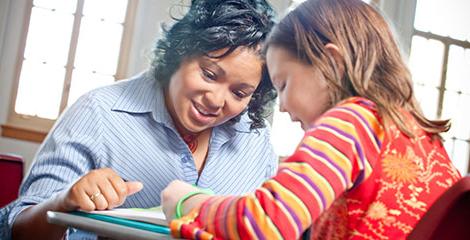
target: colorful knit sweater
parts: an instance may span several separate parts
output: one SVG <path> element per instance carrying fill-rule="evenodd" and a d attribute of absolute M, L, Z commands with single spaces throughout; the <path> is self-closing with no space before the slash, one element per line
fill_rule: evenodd
<path fill-rule="evenodd" d="M 385 131 L 382 120 L 377 113 L 375 104 L 365 99 L 354 97 L 346 100 L 322 115 L 305 135 L 294 154 L 281 164 L 276 176 L 266 182 L 252 194 L 241 197 L 237 196 L 217 196 L 211 198 L 189 214 L 180 219 L 171 222 L 171 230 L 174 237 L 201 239 L 299 239 L 307 229 L 311 228 L 310 239 L 404 239 L 438 196 L 461 177 L 452 165 L 440 141 L 431 139 L 431 135 L 421 130 L 409 116 L 409 122 L 415 126 L 411 129 L 417 138 L 410 139 L 393 124 Z"/>

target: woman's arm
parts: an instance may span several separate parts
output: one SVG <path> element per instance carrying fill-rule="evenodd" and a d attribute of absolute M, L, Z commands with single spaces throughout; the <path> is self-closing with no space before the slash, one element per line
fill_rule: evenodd
<path fill-rule="evenodd" d="M 346 190 L 364 181 L 372 172 L 372 166 L 379 156 L 381 144 L 384 136 L 384 131 L 376 114 L 369 102 L 365 102 L 359 101 L 349 101 L 325 113 L 306 134 L 304 138 L 294 154 L 281 164 L 277 175 L 272 179 L 265 182 L 255 193 L 242 197 L 212 197 L 186 216 L 171 223 L 172 234 L 176 237 L 193 238 L 197 236 L 209 236 L 213 235 L 224 238 L 237 239 L 248 239 L 264 237 L 268 239 L 297 239 L 325 209 L 329 207 L 334 200 Z M 190 197 L 188 204 L 196 204 Z"/>
<path fill-rule="evenodd" d="M 59 205 L 63 200 L 57 198 L 63 198 L 63 196 L 58 196 L 55 198 L 53 198 L 39 204 L 28 207 L 21 212 L 17 217 L 13 225 L 12 232 L 12 239 L 29 239 L 33 238 L 44 239 L 61 239 L 65 232 L 67 228 L 58 225 L 48 224 L 46 220 L 46 212 L 50 210 L 53 211 L 65 211 L 64 207 Z"/>
<path fill-rule="evenodd" d="M 13 225 L 12 234 L 12 239 L 61 239 L 67 228 L 53 224 L 49 224 L 46 219 L 46 215 L 47 211 L 55 211 L 66 212 L 80 209 L 88 211 L 97 210 L 111 209 L 120 205 L 125 201 L 126 197 L 135 193 L 141 190 L 143 186 L 140 182 L 126 182 L 121 178 L 112 170 L 108 168 L 93 170 L 84 176 L 67 190 L 58 194 L 52 198 L 40 203 L 26 208 L 18 215 Z"/>
<path fill-rule="evenodd" d="M 142 183 L 125 183 L 113 170 L 104 168 L 103 169 L 91 170 L 100 167 L 98 163 L 101 158 L 101 139 L 102 131 L 100 113 L 103 111 L 90 93 L 79 99 L 57 122 L 40 149 L 31 168 L 30 172 L 21 187 L 19 199 L 13 203 L 7 215 L 13 239 L 46 239 L 61 238 L 66 229 L 58 226 L 47 223 L 46 214 L 47 210 L 58 211 L 70 211 L 78 209 L 88 210 L 112 208 L 121 204 L 127 195 L 134 193 L 142 188 Z M 89 197 L 96 194 L 93 200 Z"/>

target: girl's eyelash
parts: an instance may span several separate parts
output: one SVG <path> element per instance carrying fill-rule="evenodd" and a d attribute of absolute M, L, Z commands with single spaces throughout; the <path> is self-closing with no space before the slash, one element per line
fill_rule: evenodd
<path fill-rule="evenodd" d="M 282 84 L 279 89 L 280 91 L 284 90 L 284 89 L 286 86 L 285 82 L 283 83 Z"/>

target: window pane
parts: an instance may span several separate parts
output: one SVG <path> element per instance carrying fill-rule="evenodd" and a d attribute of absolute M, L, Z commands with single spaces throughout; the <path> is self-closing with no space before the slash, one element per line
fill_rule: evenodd
<path fill-rule="evenodd" d="M 444 103 L 442 111 L 444 119 L 451 119 L 452 126 L 448 134 L 453 137 L 456 137 L 462 139 L 470 139 L 470 124 L 468 124 L 470 117 L 470 111 L 462 110 L 467 108 L 470 101 L 470 95 L 464 94 L 459 94 L 455 92 L 451 91 L 446 91 L 444 97 Z"/>
<path fill-rule="evenodd" d="M 446 89 L 456 91 L 460 91 L 465 93 L 470 94 L 470 49 L 466 49 L 451 44 L 449 51 L 449 55 L 447 71 L 446 80 Z"/>
<path fill-rule="evenodd" d="M 453 159 L 452 154 L 453 156 L 454 144 L 454 139 L 450 138 L 452 137 L 444 136 L 443 142 L 444 144 L 444 146 L 450 158 Z"/>
<path fill-rule="evenodd" d="M 68 100 L 67 104 L 70 105 L 74 103 L 80 96 L 89 91 L 95 88 L 109 84 L 114 82 L 115 78 L 110 75 L 104 75 L 86 71 L 82 71 L 77 68 L 73 73 L 70 91 Z"/>
<path fill-rule="evenodd" d="M 74 13 L 77 5 L 77 1 L 75 0 L 34 0 L 33 4 L 36 6 L 44 8 L 53 9 L 56 11 L 67 13 Z"/>
<path fill-rule="evenodd" d="M 271 140 L 277 155 L 280 156 L 290 156 L 294 151 L 297 146 L 301 140 L 304 134 L 303 130 L 301 128 L 299 123 L 295 123 L 290 120 L 289 114 L 284 112 L 280 112 L 276 110 L 274 113 L 272 129 L 272 136 Z"/>
<path fill-rule="evenodd" d="M 78 68 L 88 71 L 93 71 L 104 74 L 113 75 L 115 74 L 117 66 L 120 47 L 122 36 L 123 28 L 122 24 L 110 23 L 104 21 L 94 20 L 84 17 L 82 21 L 78 43 L 75 65 Z"/>
<path fill-rule="evenodd" d="M 16 113 L 47 118 L 54 119 L 58 116 L 63 87 L 65 68 L 60 66 L 49 64 L 45 64 L 26 60 L 23 62 L 15 108 Z"/>
<path fill-rule="evenodd" d="M 449 36 L 456 39 L 465 40 L 470 40 L 470 16 L 468 12 L 470 9 L 470 1 L 466 0 L 417 0 L 415 22 L 414 24 L 416 29 L 423 31 L 430 32 L 444 36 Z"/>
<path fill-rule="evenodd" d="M 451 119 L 451 127 L 449 131 L 443 134 L 445 135 L 445 136 L 450 138 L 451 137 L 455 136 L 456 123 L 455 122 L 455 116 L 459 110 L 459 105 L 458 107 L 459 100 L 459 96 L 460 95 L 455 92 L 451 91 L 445 91 L 444 95 L 444 99 L 442 111 L 442 119 Z"/>
<path fill-rule="evenodd" d="M 420 84 L 415 84 L 414 87 L 415 95 L 425 116 L 432 119 L 436 119 L 437 117 L 438 99 L 439 95 L 439 91 L 436 87 L 432 87 Z"/>
<path fill-rule="evenodd" d="M 467 174 L 468 170 L 469 158 L 470 145 L 467 141 L 463 141 L 458 139 L 446 139 L 444 143 L 444 145 L 451 160 L 454 165 L 460 172 L 463 175 Z"/>
<path fill-rule="evenodd" d="M 110 22 L 120 23 L 124 22 L 125 15 L 128 1 L 126 0 L 86 0 L 84 4 L 84 8 L 83 12 L 84 16 L 97 19 L 103 19 Z"/>
<path fill-rule="evenodd" d="M 465 141 L 459 140 L 455 140 L 454 143 L 454 147 L 451 159 L 454 164 L 461 173 L 462 174 L 466 174 L 468 170 L 469 158 L 469 143 Z"/>
<path fill-rule="evenodd" d="M 428 40 L 422 37 L 414 36 L 412 39 L 412 43 L 410 57 L 410 63 L 409 63 L 413 78 L 414 83 L 421 83 L 428 86 L 440 87 L 441 77 L 442 65 L 444 50 L 444 46 L 441 41 L 433 40 Z"/>
<path fill-rule="evenodd" d="M 34 61 L 51 63 L 63 65 L 66 64 L 71 37 L 71 33 L 73 22 L 73 14 L 64 14 L 59 12 L 33 7 L 25 50 L 25 59 L 34 59 Z"/>

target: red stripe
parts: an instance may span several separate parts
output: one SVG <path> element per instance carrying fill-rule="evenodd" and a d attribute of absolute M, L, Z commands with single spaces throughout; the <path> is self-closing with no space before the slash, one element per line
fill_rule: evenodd
<path fill-rule="evenodd" d="M 257 191 L 256 194 L 261 206 L 262 206 L 266 213 L 270 217 L 272 221 L 277 227 L 282 236 L 291 235 L 295 233 L 295 226 L 292 226 L 287 223 L 289 223 L 288 216 L 276 205 L 272 199 L 267 196 L 265 192 Z"/>
<path fill-rule="evenodd" d="M 341 173 L 337 172 L 336 170 L 331 168 L 327 165 L 321 161 L 317 159 L 312 157 L 308 154 L 300 151 L 296 151 L 294 155 L 286 161 L 299 162 L 303 162 L 308 164 L 317 172 L 327 180 L 335 193 L 341 192 L 344 190 L 343 183 L 343 179 Z"/>
<path fill-rule="evenodd" d="M 236 213 L 237 223 L 237 227 L 240 238 L 241 239 L 250 239 L 251 235 L 248 231 L 246 227 L 246 225 L 243 218 L 244 214 L 243 215 L 244 209 L 244 208 L 246 205 L 246 197 L 244 198 L 239 199 L 236 204 L 237 206 Z"/>
<path fill-rule="evenodd" d="M 209 198 L 206 202 L 203 203 L 199 212 L 199 214 L 197 218 L 196 219 L 197 221 L 201 221 L 203 223 L 207 222 L 207 217 L 214 201 L 215 197 L 211 197 L 213 198 Z"/>
<path fill-rule="evenodd" d="M 200 227 L 199 222 L 200 221 L 196 221 L 189 224 L 183 224 L 181 228 L 181 235 L 183 238 L 190 239 L 188 238 L 194 239 L 194 237 L 192 233 L 194 228 L 198 228 Z"/>
<path fill-rule="evenodd" d="M 328 142 L 331 146 L 330 147 L 337 150 L 338 152 L 342 153 L 347 160 L 352 165 L 351 169 L 351 173 L 347 172 L 346 169 L 341 168 L 346 174 L 348 178 L 354 175 L 354 171 L 358 171 L 357 161 L 358 156 L 353 149 L 354 145 L 331 133 L 326 131 L 319 131 L 311 134 L 320 141 Z M 311 165 L 320 173 L 325 176 L 332 186 L 336 193 L 344 191 L 341 180 L 342 176 L 339 177 L 335 175 L 327 175 L 324 173 L 329 173 L 329 171 L 338 171 L 333 167 L 330 169 L 327 165 L 323 164 L 318 161 Z M 339 166 L 337 159 L 330 159 L 333 161 Z M 347 179 L 347 184 L 351 182 L 351 179 Z M 317 167 L 320 163 L 323 168 Z M 351 176 L 348 175 L 351 174 Z"/>
<path fill-rule="evenodd" d="M 317 129 L 319 130 L 309 133 L 310 136 L 312 136 L 318 140 L 316 141 L 320 141 L 328 143 L 328 145 L 342 153 L 344 156 L 350 160 L 355 159 L 356 155 L 352 149 L 355 146 L 349 142 L 328 131 L 321 129 Z"/>
<path fill-rule="evenodd" d="M 367 129 L 368 128 L 360 123 L 372 125 L 367 122 L 360 121 L 355 117 L 354 113 L 348 113 L 336 110 L 331 111 L 327 114 L 335 117 L 354 124 L 357 135 L 360 138 L 356 140 L 361 144 L 361 147 L 367 159 L 371 160 L 375 160 L 377 158 L 377 154 L 376 145 L 372 144 L 374 140 L 373 135 L 376 134 L 372 129 L 372 132 Z M 371 138 L 368 133 L 372 134 Z M 365 110 L 369 111 L 368 109 L 364 108 Z M 365 116 L 363 117 L 368 119 Z"/>
<path fill-rule="evenodd" d="M 318 216 L 319 213 L 322 206 L 321 202 L 317 202 L 315 196 L 311 192 L 308 187 L 301 182 L 300 182 L 295 178 L 290 175 L 286 174 L 277 175 L 281 178 L 279 178 L 279 182 L 285 187 L 289 189 L 294 194 L 305 204 L 308 210 L 312 216 Z M 322 194 L 324 193 L 319 193 Z"/>
<path fill-rule="evenodd" d="M 231 197 L 226 197 L 217 207 L 217 209 L 214 218 L 214 224 L 215 234 L 218 236 L 227 236 L 228 233 L 225 230 L 225 225 L 227 221 L 225 218 L 230 217 L 229 215 L 228 217 L 225 210 L 229 202 L 230 204 Z"/>

